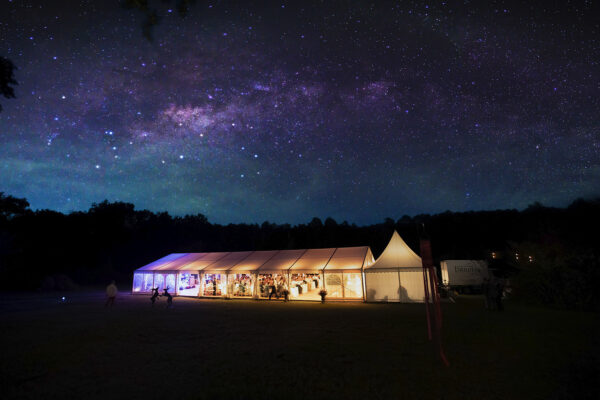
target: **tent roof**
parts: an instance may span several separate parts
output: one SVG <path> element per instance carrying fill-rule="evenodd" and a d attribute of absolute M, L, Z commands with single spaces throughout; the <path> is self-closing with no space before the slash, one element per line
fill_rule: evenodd
<path fill-rule="evenodd" d="M 276 253 L 272 258 L 268 260 L 259 267 L 258 271 L 262 273 L 279 273 L 283 270 L 288 270 L 306 251 L 305 249 L 299 249 L 297 250 L 281 250 Z"/>
<path fill-rule="evenodd" d="M 167 267 L 171 265 L 175 265 L 177 260 L 185 256 L 190 253 L 172 253 L 140 268 L 137 270 L 143 271 L 150 270 L 150 271 L 162 269 L 162 267 Z"/>
<path fill-rule="evenodd" d="M 371 254 L 370 248 L 365 246 L 364 247 L 339 248 L 332 256 L 325 268 L 327 271 L 334 270 L 361 270 L 366 263 L 367 265 L 368 255 Z"/>
<path fill-rule="evenodd" d="M 422 267 L 422 262 L 420 257 L 407 245 L 395 230 L 390 241 L 385 249 L 378 259 L 371 265 L 365 267 L 365 269 L 386 269 Z"/>
<path fill-rule="evenodd" d="M 253 252 L 241 261 L 235 265 L 230 268 L 229 271 L 249 272 L 258 270 L 260 267 L 274 257 L 279 251 L 274 250 L 272 251 L 257 251 Z"/>
<path fill-rule="evenodd" d="M 231 252 L 214 262 L 208 265 L 204 268 L 205 270 L 216 271 L 226 271 L 228 270 L 249 256 L 253 252 L 247 251 L 242 252 Z"/>
<path fill-rule="evenodd" d="M 335 248 L 324 248 L 322 249 L 309 249 L 304 252 L 301 256 L 294 264 L 290 266 L 290 270 L 297 271 L 315 271 L 324 269 L 327 264 L 337 249 Z"/>
<path fill-rule="evenodd" d="M 336 270 L 360 270 L 373 262 L 372 252 L 368 246 L 361 247 L 330 248 L 320 249 L 277 250 L 267 251 L 221 252 L 199 253 L 174 253 L 140 268 L 135 271 L 186 271 L 223 272 L 230 271 L 239 273 L 257 271 L 261 273 L 279 273 L 287 270 L 299 272 L 303 271 Z"/>

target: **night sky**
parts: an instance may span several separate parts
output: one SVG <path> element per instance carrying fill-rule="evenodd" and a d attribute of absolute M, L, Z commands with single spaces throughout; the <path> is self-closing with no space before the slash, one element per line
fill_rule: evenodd
<path fill-rule="evenodd" d="M 196 2 L 184 19 L 159 1 L 154 1 L 163 17 L 150 42 L 142 34 L 143 13 L 120 7 L 118 1 L 1 1 L 0 6 L 0 54 L 16 64 L 16 99 L 0 99 L 0 191 L 29 200 L 33 209 L 84 210 L 101 200 L 133 202 L 139 210 L 167 211 L 174 215 L 205 213 L 211 222 L 308 222 L 314 216 L 365 224 L 422 213 L 525 207 L 536 201 L 552 206 L 565 206 L 576 198 L 600 196 L 600 14 L 592 1 L 495 2 L 491 1 L 437 2 L 274 2 L 267 6 L 238 5 L 227 1 Z"/>

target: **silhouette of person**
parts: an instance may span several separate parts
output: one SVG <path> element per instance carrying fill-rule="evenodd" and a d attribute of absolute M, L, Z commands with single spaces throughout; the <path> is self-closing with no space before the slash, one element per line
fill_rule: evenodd
<path fill-rule="evenodd" d="M 107 302 L 106 300 L 105 307 L 109 306 L 112 308 L 113 305 L 118 291 L 116 284 L 117 283 L 113 280 L 106 288 Z"/>
<path fill-rule="evenodd" d="M 273 295 L 276 295 L 276 298 L 280 298 L 279 297 L 276 291 L 276 287 L 274 282 L 273 282 L 270 287 L 270 293 L 268 299 L 270 300 Z"/>
<path fill-rule="evenodd" d="M 167 308 L 170 308 L 172 305 L 172 298 L 171 294 L 168 293 L 168 288 L 165 288 L 164 291 L 163 296 L 166 296 L 167 298 Z"/>
<path fill-rule="evenodd" d="M 158 287 L 156 288 L 152 288 L 152 295 L 150 299 L 152 303 L 152 306 L 154 306 L 156 300 L 159 296 L 159 294 Z"/>
<path fill-rule="evenodd" d="M 503 311 L 503 309 L 502 298 L 504 289 L 504 285 L 503 280 L 499 279 L 496 285 L 496 296 L 495 300 L 496 304 L 496 309 L 499 311 Z"/>
<path fill-rule="evenodd" d="M 283 282 L 282 289 L 282 293 L 284 297 L 284 301 L 286 302 L 289 301 L 289 293 L 290 293 L 286 282 L 284 280 Z"/>
<path fill-rule="evenodd" d="M 491 278 L 489 282 L 488 281 L 487 295 L 489 310 L 493 310 L 496 309 L 497 305 L 497 298 L 498 294 L 497 292 L 498 288 L 496 279 L 495 278 Z"/>
<path fill-rule="evenodd" d="M 484 295 L 485 301 L 485 309 L 489 310 L 492 306 L 492 302 L 493 300 L 490 295 L 490 283 L 491 285 L 489 278 L 484 278 L 482 285 L 482 291 Z"/>

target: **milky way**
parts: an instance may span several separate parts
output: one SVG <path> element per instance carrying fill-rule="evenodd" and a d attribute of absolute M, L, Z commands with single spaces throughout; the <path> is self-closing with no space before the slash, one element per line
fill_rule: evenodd
<path fill-rule="evenodd" d="M 561 207 L 578 197 L 600 196 L 600 28 L 592 2 L 571 2 L 556 8 L 548 2 L 428 2 L 279 2 L 260 7 L 222 2 L 197 2 L 184 19 L 157 1 L 162 19 L 150 41 L 142 37 L 142 13 L 119 7 L 116 2 L 14 1 L 0 4 L 0 54 L 12 60 L 17 67 L 16 99 L 0 99 L 0 191 L 28 199 L 34 209 L 81 210 L 103 200 L 133 202 L 138 209 L 163 210 L 175 215 L 203 213 L 213 222 L 307 222 L 314 216 L 364 224 L 421 213 L 523 207 L 536 201 Z"/>

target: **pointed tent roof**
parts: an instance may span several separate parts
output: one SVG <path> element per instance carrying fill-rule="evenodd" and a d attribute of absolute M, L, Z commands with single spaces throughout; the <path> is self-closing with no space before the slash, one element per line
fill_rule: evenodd
<path fill-rule="evenodd" d="M 404 241 L 395 230 L 391 239 L 384 251 L 372 265 L 365 267 L 365 270 L 370 269 L 386 269 L 423 267 L 421 259 Z"/>

